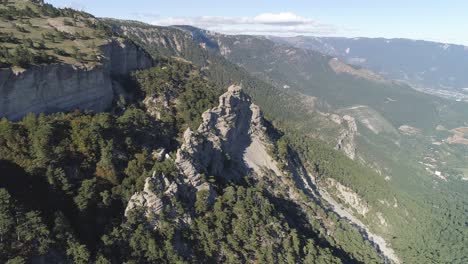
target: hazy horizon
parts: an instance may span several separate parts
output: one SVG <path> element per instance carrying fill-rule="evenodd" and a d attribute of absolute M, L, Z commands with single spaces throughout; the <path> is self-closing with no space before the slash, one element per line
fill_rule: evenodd
<path fill-rule="evenodd" d="M 468 2 L 453 0 L 434 3 L 430 3 L 420 0 L 408 2 L 400 0 L 384 3 L 365 0 L 354 3 L 339 1 L 296 1 L 292 3 L 279 1 L 255 2 L 243 0 L 232 2 L 225 2 L 221 5 L 213 0 L 191 2 L 180 0 L 167 2 L 143 0 L 136 0 L 131 2 L 118 0 L 111 5 L 103 1 L 79 0 L 70 1 L 64 0 L 51 0 L 46 1 L 60 7 L 70 7 L 88 12 L 99 17 L 108 17 L 135 20 L 155 25 L 165 26 L 172 25 L 189 25 L 226 34 L 236 34 L 290 36 L 346 37 L 351 38 L 357 37 L 380 38 L 402 38 L 440 42 L 468 46 L 467 26 L 459 26 L 468 24 L 468 19 L 462 10 L 468 10 Z"/>

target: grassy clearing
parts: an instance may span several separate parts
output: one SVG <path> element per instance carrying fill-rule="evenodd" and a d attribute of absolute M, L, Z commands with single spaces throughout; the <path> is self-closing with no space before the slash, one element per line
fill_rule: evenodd
<path fill-rule="evenodd" d="M 15 56 L 21 56 L 16 50 L 18 46 L 24 46 L 35 56 L 41 56 L 49 59 L 46 60 L 31 60 L 27 65 L 54 62 L 73 64 L 79 64 L 88 67 L 98 64 L 100 60 L 101 52 L 99 47 L 108 43 L 110 36 L 106 27 L 101 24 L 98 20 L 88 14 L 70 9 L 57 9 L 46 5 L 47 7 L 37 5 L 28 1 L 9 1 L 8 4 L 0 4 L 0 46 L 3 50 L 0 59 L 1 66 L 5 67 L 20 66 L 25 69 L 25 65 L 16 65 Z"/>

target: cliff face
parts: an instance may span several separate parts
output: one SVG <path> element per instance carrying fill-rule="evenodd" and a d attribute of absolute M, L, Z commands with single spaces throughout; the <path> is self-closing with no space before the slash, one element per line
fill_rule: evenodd
<path fill-rule="evenodd" d="M 98 111 L 104 110 L 112 101 L 113 93 L 111 79 L 105 73 L 101 67 L 90 70 L 78 69 L 71 65 L 67 65 L 53 64 L 55 65 L 40 66 L 29 69 L 22 73 L 16 74 L 10 69 L 0 71 L 0 116 L 15 120 L 19 119 L 30 112 L 36 113 L 45 112 L 47 113 L 66 110 L 70 110 L 74 108 L 88 109 Z"/>
<path fill-rule="evenodd" d="M 267 152 L 266 147 L 268 143 L 262 116 L 259 107 L 251 102 L 250 98 L 243 92 L 239 86 L 231 86 L 226 93 L 219 98 L 219 106 L 207 111 L 202 115 L 203 121 L 197 131 L 193 133 L 189 128 L 184 135 L 184 142 L 177 154 L 176 163 L 183 171 L 185 175 L 195 175 L 203 173 L 210 176 L 222 177 L 227 180 L 236 179 L 241 176 L 252 173 L 261 174 L 265 168 L 279 174 L 281 174 L 275 163 Z"/>
<path fill-rule="evenodd" d="M 132 71 L 139 69 L 148 68 L 154 65 L 151 57 L 141 48 L 137 46 L 130 41 L 124 40 L 113 40 L 110 44 L 103 47 L 102 49 L 104 56 L 106 60 L 104 64 L 105 71 L 113 75 L 125 75 Z"/>
<path fill-rule="evenodd" d="M 342 116 L 342 120 L 346 122 L 346 126 L 347 128 L 342 131 L 339 136 L 337 140 L 337 144 L 335 147 L 335 149 L 343 151 L 350 159 L 354 160 L 356 155 L 356 144 L 355 139 L 357 132 L 357 126 L 354 118 L 348 115 Z"/>
<path fill-rule="evenodd" d="M 113 19 L 103 19 L 107 22 L 112 25 L 112 28 L 117 34 L 126 36 L 140 44 L 147 47 L 151 51 L 161 55 L 183 57 L 188 52 L 193 52 L 193 48 L 199 45 L 192 42 L 192 35 L 186 32 L 171 27 L 151 26 L 147 24 L 135 21 L 128 21 Z"/>
<path fill-rule="evenodd" d="M 103 58 L 102 64 L 90 69 L 83 69 L 73 65 L 63 64 L 55 64 L 35 66 L 22 72 L 17 73 L 10 69 L 0 70 L 0 117 L 6 117 L 13 120 L 19 119 L 30 112 L 37 113 L 47 113 L 72 110 L 76 108 L 97 111 L 103 111 L 111 105 L 114 95 L 115 82 L 113 82 L 113 76 L 120 75 L 126 75 L 134 70 L 151 67 L 153 63 L 151 57 L 138 47 L 127 41 L 113 40 L 102 48 Z"/>
<path fill-rule="evenodd" d="M 196 131 L 189 129 L 184 133 L 184 141 L 178 151 L 174 162 L 179 172 L 177 176 L 168 177 L 164 175 L 154 175 L 147 179 L 144 190 L 133 195 L 126 209 L 126 214 L 138 207 L 144 207 L 148 219 L 153 219 L 152 224 L 156 228 L 158 216 L 165 205 L 169 205 L 172 197 L 182 197 L 189 201 L 194 201 L 198 191 L 205 191 L 211 201 L 217 195 L 212 185 L 205 176 L 212 176 L 221 181 L 235 180 L 241 177 L 254 174 L 260 176 L 269 171 L 277 175 L 282 174 L 273 158 L 268 154 L 267 149 L 269 143 L 263 123 L 263 119 L 259 107 L 252 103 L 250 98 L 243 92 L 239 86 L 231 86 L 226 93 L 219 98 L 219 106 L 204 112 L 202 123 Z M 190 217 L 185 216 L 183 222 L 190 222 Z"/>

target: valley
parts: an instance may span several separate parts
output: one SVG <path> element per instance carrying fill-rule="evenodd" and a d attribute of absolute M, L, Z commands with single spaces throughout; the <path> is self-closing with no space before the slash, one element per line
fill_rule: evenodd
<path fill-rule="evenodd" d="M 462 45 L 398 38 L 393 39 L 377 38 L 341 38 L 297 36 L 286 38 L 271 37 L 275 42 L 291 44 L 296 47 L 320 51 L 325 54 L 338 58 L 348 63 L 369 69 L 390 79 L 400 80 L 427 92 L 443 96 L 460 99 L 468 80 L 463 72 L 467 65 L 468 48 Z"/>
<path fill-rule="evenodd" d="M 42 1 L 8 0 L 0 3 L 0 263 L 467 263 L 468 254 L 466 246 L 468 207 L 468 105 L 465 95 L 467 50 L 464 46 L 402 39 L 338 38 L 302 36 L 286 37 L 219 33 L 188 25 L 158 26 L 135 21 L 99 17 L 70 8 L 58 8 Z"/>

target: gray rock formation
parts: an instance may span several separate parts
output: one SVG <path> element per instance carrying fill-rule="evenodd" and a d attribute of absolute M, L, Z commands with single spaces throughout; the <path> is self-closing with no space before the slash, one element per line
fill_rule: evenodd
<path fill-rule="evenodd" d="M 184 135 L 184 143 L 177 153 L 176 163 L 186 176 L 194 181 L 193 184 L 197 185 L 201 174 L 223 178 L 225 180 L 233 180 L 250 173 L 261 173 L 263 169 L 271 170 L 277 174 L 281 173 L 276 164 L 267 152 L 266 146 L 269 144 L 263 123 L 263 119 L 259 107 L 252 103 L 249 97 L 243 92 L 239 86 L 231 86 L 226 93 L 219 98 L 219 106 L 205 112 L 202 116 L 203 120 L 197 131 L 193 133 L 189 128 Z"/>
<path fill-rule="evenodd" d="M 178 221 L 182 221 L 186 223 L 191 222 L 190 217 L 182 218 L 175 218 L 176 213 L 175 212 L 171 202 L 173 197 L 174 198 L 180 197 L 181 193 L 180 183 L 177 182 L 177 178 L 166 177 L 165 175 L 156 175 L 154 172 L 152 176 L 146 179 L 143 191 L 134 194 L 131 198 L 125 210 L 126 217 L 133 210 L 137 208 L 143 208 L 145 216 L 146 216 L 150 223 L 154 228 L 158 228 L 158 221 L 161 213 L 165 208 L 170 208 L 169 217 L 173 217 Z"/>
<path fill-rule="evenodd" d="M 149 68 L 153 66 L 153 61 L 150 55 L 141 48 L 137 46 L 130 41 L 126 40 L 114 39 L 111 43 L 103 47 L 102 51 L 105 58 L 104 67 L 107 72 L 113 75 L 126 75 L 132 71 L 139 69 Z"/>
<path fill-rule="evenodd" d="M 153 117 L 158 120 L 160 120 L 162 116 L 162 113 L 169 111 L 171 111 L 171 97 L 167 95 L 162 95 L 160 96 L 147 96 L 143 101 L 148 113 Z"/>
<path fill-rule="evenodd" d="M 344 115 L 342 120 L 346 122 L 346 124 L 347 128 L 342 131 L 339 136 L 337 142 L 335 149 L 343 151 L 349 158 L 354 160 L 356 155 L 356 146 L 355 139 L 357 131 L 357 126 L 354 118 L 348 115 Z"/>
<path fill-rule="evenodd" d="M 196 131 L 188 129 L 184 134 L 183 143 L 177 153 L 175 163 L 180 173 L 176 176 L 166 177 L 162 175 L 154 175 L 146 180 L 144 190 L 133 195 L 126 209 L 126 215 L 136 208 L 142 208 L 149 222 L 154 228 L 158 228 L 158 220 L 162 212 L 181 225 L 190 224 L 194 214 L 178 215 L 171 202 L 172 198 L 177 198 L 184 203 L 188 211 L 193 210 L 196 194 L 200 191 L 208 191 L 209 197 L 215 198 L 216 194 L 212 186 L 203 175 L 213 176 L 218 180 L 233 180 L 244 176 L 262 179 L 264 183 L 268 183 L 266 187 L 271 193 L 281 193 L 302 210 L 309 221 L 323 221 L 314 214 L 306 213 L 311 211 L 311 202 L 325 210 L 332 210 L 344 218 L 351 219 L 342 213 L 341 207 L 335 202 L 332 207 L 323 203 L 323 194 L 327 195 L 324 200 L 330 201 L 328 193 L 322 191 L 317 185 L 315 177 L 307 172 L 298 155 L 292 151 L 289 155 L 282 170 L 278 169 L 278 164 L 267 151 L 270 144 L 262 116 L 260 110 L 238 86 L 232 86 L 220 98 L 218 106 L 204 113 L 202 123 Z M 337 115 L 332 117 L 337 122 L 342 123 L 348 127 L 340 135 L 339 148 L 354 159 L 354 138 L 356 134 L 356 124 L 353 118 L 349 116 L 341 117 Z M 366 240 L 370 237 L 372 245 L 380 252 L 380 247 L 385 253 L 382 257 L 391 256 L 393 251 L 387 251 L 386 244 L 381 242 L 380 238 L 371 233 L 362 224 L 357 226 Z M 368 207 L 361 207 L 364 203 L 349 190 L 343 187 L 342 194 L 346 198 L 364 214 L 368 212 Z M 182 243 L 175 238 L 175 248 L 181 248 L 180 252 L 188 252 Z M 332 236 L 326 228 L 326 223 L 321 222 L 325 227 L 323 235 Z M 353 217 L 349 222 L 356 224 Z"/>
<path fill-rule="evenodd" d="M 113 80 L 113 76 L 126 75 L 137 69 L 147 68 L 153 65 L 151 57 L 141 49 L 130 42 L 115 39 L 102 48 L 104 58 L 101 64 L 91 69 L 84 69 L 74 65 L 64 64 L 55 64 L 35 66 L 22 72 L 17 73 L 10 69 L 0 70 L 0 117 L 6 117 L 13 120 L 20 119 L 28 113 L 47 113 L 77 109 L 82 109 L 98 111 L 103 111 L 111 105 L 113 99 L 116 84 Z"/>
<path fill-rule="evenodd" d="M 187 201 L 195 201 L 197 191 L 208 191 L 208 200 L 213 201 L 216 195 L 213 186 L 206 180 L 206 176 L 213 176 L 221 180 L 235 180 L 243 176 L 254 174 L 262 175 L 266 169 L 278 175 L 282 174 L 274 160 L 267 151 L 269 143 L 259 107 L 252 103 L 249 97 L 243 92 L 239 86 L 231 86 L 226 93 L 219 98 L 219 106 L 207 111 L 202 115 L 203 120 L 196 132 L 189 129 L 184 133 L 184 142 L 178 151 L 174 162 L 179 170 L 179 176 L 169 178 L 162 175 L 154 175 L 147 179 L 144 190 L 133 195 L 126 209 L 126 215 L 132 210 L 139 207 L 143 207 L 146 215 L 153 226 L 157 227 L 158 216 L 166 205 L 171 203 L 169 197 L 181 197 Z M 186 217 L 183 222 L 187 222 L 190 217 Z"/>

